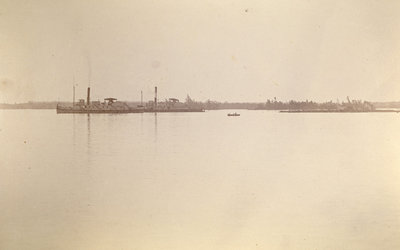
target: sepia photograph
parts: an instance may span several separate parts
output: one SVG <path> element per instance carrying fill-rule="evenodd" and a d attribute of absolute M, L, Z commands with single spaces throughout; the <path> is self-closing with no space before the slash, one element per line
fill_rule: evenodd
<path fill-rule="evenodd" d="M 0 250 L 343 250 L 400 250 L 400 0 L 162 0 L 0 0 Z"/>

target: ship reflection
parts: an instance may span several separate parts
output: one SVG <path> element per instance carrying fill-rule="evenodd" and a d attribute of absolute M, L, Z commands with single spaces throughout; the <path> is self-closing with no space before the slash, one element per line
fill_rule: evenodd
<path fill-rule="evenodd" d="M 90 153 L 91 143 L 91 115 L 89 114 L 87 114 L 87 143 L 88 153 Z"/>
<path fill-rule="evenodd" d="M 156 120 L 158 120 L 157 116 L 157 112 L 155 112 L 154 115 L 154 134 L 155 142 L 157 142 L 158 124 L 157 126 L 158 121 Z"/>
<path fill-rule="evenodd" d="M 92 148 L 91 141 L 92 137 L 91 132 L 91 115 L 89 114 L 87 114 L 87 144 L 86 148 L 87 156 L 87 166 L 91 166 L 92 158 Z"/>
<path fill-rule="evenodd" d="M 72 139 L 72 144 L 75 155 L 85 155 L 87 158 L 89 164 L 90 160 L 92 151 L 92 143 L 91 120 L 91 114 L 82 115 L 84 114 L 72 114 L 72 129 L 71 133 Z"/>
<path fill-rule="evenodd" d="M 72 137 L 73 141 L 72 142 L 74 147 L 73 147 L 75 150 L 76 146 L 76 119 L 75 114 L 73 114 L 72 119 L 72 124 L 73 122 L 72 126 L 73 130 L 72 128 Z"/>

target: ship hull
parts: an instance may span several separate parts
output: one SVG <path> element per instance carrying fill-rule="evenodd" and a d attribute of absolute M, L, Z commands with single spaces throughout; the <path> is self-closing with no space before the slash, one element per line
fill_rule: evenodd
<path fill-rule="evenodd" d="M 78 109 L 58 108 L 57 109 L 57 114 L 93 114 L 91 113 L 98 114 L 116 114 L 135 113 L 143 113 L 143 110 L 134 109 L 124 110 L 96 110 Z"/>
<path fill-rule="evenodd" d="M 187 108 L 189 109 L 147 109 L 143 112 L 156 113 L 168 113 L 185 112 L 205 112 L 205 110 L 203 109 L 191 108 Z"/>

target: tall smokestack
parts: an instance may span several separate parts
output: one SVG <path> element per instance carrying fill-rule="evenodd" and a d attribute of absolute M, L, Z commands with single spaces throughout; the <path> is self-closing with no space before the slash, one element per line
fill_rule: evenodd
<path fill-rule="evenodd" d="M 87 92 L 87 104 L 89 107 L 90 103 L 90 87 L 88 87 Z"/>
<path fill-rule="evenodd" d="M 157 106 L 157 85 L 155 88 L 155 95 L 154 102 L 156 108 Z"/>
<path fill-rule="evenodd" d="M 73 106 L 75 106 L 75 83 L 73 86 Z"/>

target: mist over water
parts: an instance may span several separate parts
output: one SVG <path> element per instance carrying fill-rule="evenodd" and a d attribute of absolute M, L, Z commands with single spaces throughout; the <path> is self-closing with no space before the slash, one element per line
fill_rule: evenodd
<path fill-rule="evenodd" d="M 241 117 L 227 117 L 228 111 L 211 111 L 203 113 L 83 114 L 57 115 L 54 110 L 0 110 L 0 249 L 275 249 L 400 249 L 400 243 L 400 171 L 399 140 L 400 115 L 395 113 L 359 113 L 285 114 L 272 111 L 238 111 Z"/>

